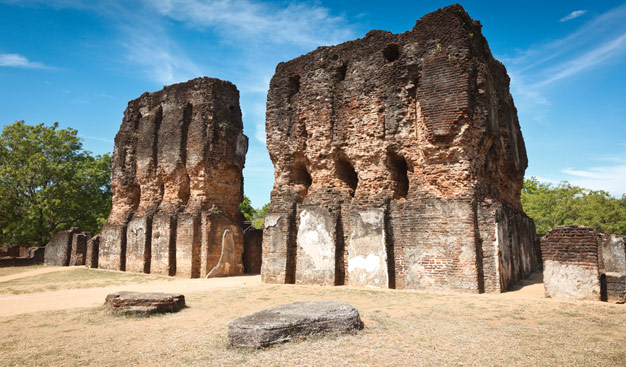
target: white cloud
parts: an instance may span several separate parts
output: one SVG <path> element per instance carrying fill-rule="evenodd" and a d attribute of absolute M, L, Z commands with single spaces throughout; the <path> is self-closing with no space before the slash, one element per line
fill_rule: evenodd
<path fill-rule="evenodd" d="M 579 17 L 583 15 L 588 11 L 585 10 L 575 10 L 577 11 L 573 11 L 566 16 L 560 19 L 560 22 L 565 22 Z"/>
<path fill-rule="evenodd" d="M 586 169 L 579 169 L 567 168 L 562 170 L 564 174 L 571 176 L 568 180 L 571 184 L 578 186 L 595 190 L 604 190 L 617 197 L 626 194 L 626 164 L 617 164 L 619 165 L 593 167 Z"/>
<path fill-rule="evenodd" d="M 345 21 L 342 17 L 331 16 L 327 8 L 320 6 L 297 2 L 291 2 L 285 7 L 281 7 L 277 4 L 251 0 L 144 0 L 145 4 L 157 10 L 160 14 L 196 27 L 212 29 L 223 36 L 225 41 L 251 41 L 257 43 L 294 44 L 301 46 L 310 47 L 333 44 L 344 41 L 353 37 L 353 31 L 344 25 Z"/>
<path fill-rule="evenodd" d="M 0 54 L 0 66 L 10 67 L 31 68 L 39 69 L 43 69 L 47 68 L 43 63 L 39 62 L 34 62 L 30 61 L 25 57 L 21 55 L 17 54 Z"/>
<path fill-rule="evenodd" d="M 520 115 L 526 115 L 526 119 L 542 122 L 551 102 L 545 97 L 548 88 L 559 82 L 576 76 L 593 68 L 597 67 L 626 54 L 626 4 L 613 9 L 590 20 L 579 28 L 565 37 L 542 44 L 533 45 L 529 49 L 521 51 L 514 57 L 499 57 L 506 64 L 511 80 L 511 92 L 514 96 Z"/>
<path fill-rule="evenodd" d="M 122 26 L 122 33 L 126 35 L 125 40 L 122 44 L 126 50 L 126 56 L 127 60 L 141 67 L 149 78 L 165 85 L 188 80 L 201 75 L 200 69 L 186 54 L 176 43 L 171 40 L 159 25 L 143 26 Z"/>
<path fill-rule="evenodd" d="M 79 137 L 86 140 L 91 140 L 103 142 L 113 144 L 115 140 L 111 139 L 87 135 L 78 134 Z"/>
<path fill-rule="evenodd" d="M 539 83 L 536 84 L 536 88 L 547 85 L 561 79 L 574 75 L 584 70 L 595 66 L 620 53 L 626 50 L 626 32 L 620 36 L 605 43 L 573 59 L 558 65 L 549 70 L 552 76 Z"/>

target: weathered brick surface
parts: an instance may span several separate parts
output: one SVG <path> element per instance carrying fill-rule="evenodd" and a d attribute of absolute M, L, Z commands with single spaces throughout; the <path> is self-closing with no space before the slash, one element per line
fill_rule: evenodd
<path fill-rule="evenodd" d="M 45 247 L 44 265 L 55 266 L 67 266 L 70 264 L 70 260 L 72 248 L 73 235 L 79 232 L 77 228 L 73 228 L 58 233 L 53 236 Z"/>
<path fill-rule="evenodd" d="M 14 249 L 11 249 L 5 252 L 0 252 L 0 268 L 7 267 L 28 266 L 44 264 L 45 247 L 19 247 L 15 246 Z M 17 255 L 19 256 L 5 256 L 8 255 Z"/>
<path fill-rule="evenodd" d="M 572 225 L 554 228 L 541 238 L 541 252 L 543 257 L 544 285 L 547 295 L 554 298 L 585 299 L 599 300 L 622 303 L 625 301 L 626 289 L 626 237 L 613 234 L 597 233 L 593 228 Z"/>
<path fill-rule="evenodd" d="M 599 269 L 601 276 L 601 299 L 609 302 L 622 303 L 626 302 L 626 236 L 622 236 L 611 234 L 600 233 L 598 236 L 599 262 Z"/>
<path fill-rule="evenodd" d="M 552 228 L 541 240 L 543 263 L 544 285 L 546 296 L 554 298 L 600 300 L 601 290 L 598 256 L 598 236 L 594 229 L 582 226 L 571 225 Z"/>
<path fill-rule="evenodd" d="M 98 260 L 99 250 L 100 236 L 96 235 L 87 241 L 85 265 L 89 268 L 98 268 Z"/>
<path fill-rule="evenodd" d="M 74 266 L 85 265 L 86 258 L 87 242 L 91 237 L 91 233 L 86 232 L 79 233 L 73 234 L 72 240 L 71 249 L 69 265 Z"/>
<path fill-rule="evenodd" d="M 247 148 L 247 138 L 243 134 L 238 90 L 229 82 L 204 77 L 169 86 L 158 92 L 146 93 L 129 103 L 115 141 L 112 170 L 113 207 L 107 222 L 100 235 L 99 264 L 103 268 L 189 277 L 198 277 L 216 265 L 208 262 L 215 251 L 219 259 L 222 250 L 221 235 L 232 227 L 239 227 L 241 217 L 238 208 L 243 196 L 243 179 L 242 174 Z M 240 229 L 234 236 L 235 245 L 229 251 L 235 255 L 225 275 L 238 274 L 241 267 L 242 238 Z M 214 223 L 210 219 L 218 214 L 219 220 Z"/>
<path fill-rule="evenodd" d="M 537 267 L 533 248 L 534 224 L 521 210 L 520 193 L 527 161 L 525 149 L 504 66 L 492 57 L 479 22 L 472 20 L 458 4 L 424 16 L 411 31 L 399 34 L 372 30 L 364 38 L 331 47 L 324 47 L 277 66 L 268 95 L 266 121 L 267 145 L 275 170 L 275 183 L 264 234 L 262 277 L 265 282 L 298 282 L 348 284 L 410 288 L 452 289 L 471 292 L 502 291 Z M 318 235 L 328 234 L 331 243 L 321 242 L 319 256 L 329 260 L 325 269 L 316 268 L 310 260 L 313 247 L 305 248 L 301 236 L 315 237 L 311 228 L 319 228 Z M 369 211 L 381 211 L 382 223 L 364 225 L 354 217 Z M 312 206 L 329 213 L 313 221 L 302 221 L 302 211 Z M 357 271 L 356 264 L 370 264 Z M 388 269 L 381 273 L 381 268 L 386 261 Z"/>

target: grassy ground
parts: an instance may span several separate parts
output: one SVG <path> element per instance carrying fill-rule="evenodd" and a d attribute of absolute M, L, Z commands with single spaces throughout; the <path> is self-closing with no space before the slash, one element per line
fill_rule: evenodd
<path fill-rule="evenodd" d="M 146 318 L 116 317 L 102 308 L 80 309 L 26 314 L 11 318 L 0 318 L 0 366 L 299 366 L 430 366 L 434 365 L 497 366 L 626 366 L 626 306 L 596 302 L 562 302 L 546 299 L 533 300 L 504 298 L 497 295 L 476 295 L 407 291 L 370 290 L 339 287 L 272 285 L 260 285 L 185 294 L 189 307 L 177 313 Z M 227 339 L 227 325 L 231 320 L 274 305 L 303 300 L 341 300 L 358 307 L 366 329 L 355 334 L 321 337 L 261 350 L 239 350 L 228 346 Z M 89 279 L 107 282 L 111 273 L 90 271 Z M 29 279 L 33 284 L 43 279 Z"/>
<path fill-rule="evenodd" d="M 31 271 L 38 269 L 40 269 L 44 267 L 43 265 L 37 265 L 33 266 L 13 267 L 10 267 L 0 268 L 0 277 Z"/>
<path fill-rule="evenodd" d="M 79 267 L 69 270 L 43 274 L 0 282 L 0 295 L 7 294 L 22 294 L 69 289 L 91 288 L 120 285 L 130 283 L 143 283 L 160 279 L 173 279 L 168 277 L 162 277 L 139 274 L 116 272 L 97 271 Z M 37 269 L 37 267 L 22 267 L 29 270 Z"/>

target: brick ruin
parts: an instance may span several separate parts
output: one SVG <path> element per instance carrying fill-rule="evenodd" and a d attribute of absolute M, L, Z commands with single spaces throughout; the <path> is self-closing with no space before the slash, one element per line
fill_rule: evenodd
<path fill-rule="evenodd" d="M 543 263 L 544 285 L 546 296 L 551 298 L 585 300 L 598 300 L 621 303 L 626 301 L 626 237 L 612 234 L 597 233 L 593 228 L 583 226 L 571 225 L 552 228 L 541 240 Z"/>
<path fill-rule="evenodd" d="M 0 248 L 0 268 L 7 267 L 29 266 L 34 265 L 39 265 L 44 263 L 44 259 L 45 247 L 34 247 L 12 246 Z"/>
<path fill-rule="evenodd" d="M 93 235 L 89 232 L 81 232 L 76 226 L 69 229 L 56 233 L 50 240 L 45 247 L 44 254 L 44 265 L 53 266 L 77 266 L 86 264 L 87 243 Z"/>
<path fill-rule="evenodd" d="M 277 66 L 268 94 L 266 122 L 267 145 L 275 170 L 275 182 L 264 230 L 262 276 L 264 282 L 454 290 L 470 292 L 500 292 L 537 269 L 534 222 L 522 212 L 520 197 L 527 157 L 505 67 L 492 57 L 479 22 L 471 19 L 460 5 L 454 5 L 423 16 L 412 30 L 399 34 L 373 30 L 363 38 L 330 47 L 324 47 Z"/>
<path fill-rule="evenodd" d="M 238 90 L 232 83 L 205 77 L 169 86 L 158 92 L 146 93 L 129 103 L 115 141 L 112 168 L 113 207 L 107 222 L 96 239 L 87 245 L 89 265 L 107 269 L 187 277 L 206 277 L 242 274 L 243 234 L 238 206 L 243 198 L 243 171 L 248 141 L 243 132 Z"/>

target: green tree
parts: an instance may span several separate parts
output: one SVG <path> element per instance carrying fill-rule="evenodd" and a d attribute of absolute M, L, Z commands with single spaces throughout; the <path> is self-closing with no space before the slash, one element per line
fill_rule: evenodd
<path fill-rule="evenodd" d="M 0 245 L 45 245 L 53 234 L 73 226 L 79 227 L 83 231 L 97 232 L 105 222 L 111 208 L 111 186 L 110 181 L 111 159 L 109 154 L 92 156 L 90 152 L 83 150 L 81 140 L 74 129 L 58 129 L 58 122 L 48 127 L 41 124 L 32 126 L 20 121 L 4 127 L 0 136 Z"/>
<path fill-rule="evenodd" d="M 537 232 L 543 234 L 554 227 L 562 225 L 583 225 L 592 227 L 601 232 L 621 234 L 626 234 L 626 195 L 619 199 L 612 197 L 608 192 L 591 190 L 572 185 L 567 182 L 562 182 L 556 186 L 546 183 L 539 182 L 534 176 L 529 179 L 525 179 L 521 197 L 524 210 L 535 222 L 537 228 Z"/>
<path fill-rule="evenodd" d="M 269 203 L 266 203 L 264 206 L 259 209 L 256 209 L 255 212 L 254 218 L 252 222 L 253 226 L 258 229 L 263 228 L 264 224 L 264 219 L 267 214 L 269 207 Z"/>
<path fill-rule="evenodd" d="M 252 206 L 251 204 L 251 200 L 245 195 L 244 194 L 243 201 L 240 203 L 239 208 L 240 212 L 242 213 L 247 221 L 252 221 L 254 220 L 255 210 Z"/>
<path fill-rule="evenodd" d="M 244 216 L 246 220 L 251 222 L 254 227 L 258 229 L 263 227 L 264 223 L 264 219 L 267 213 L 269 207 L 269 203 L 258 209 L 253 208 L 251 204 L 251 200 L 246 196 L 244 194 L 244 198 L 242 202 L 239 206 L 240 211 Z"/>

